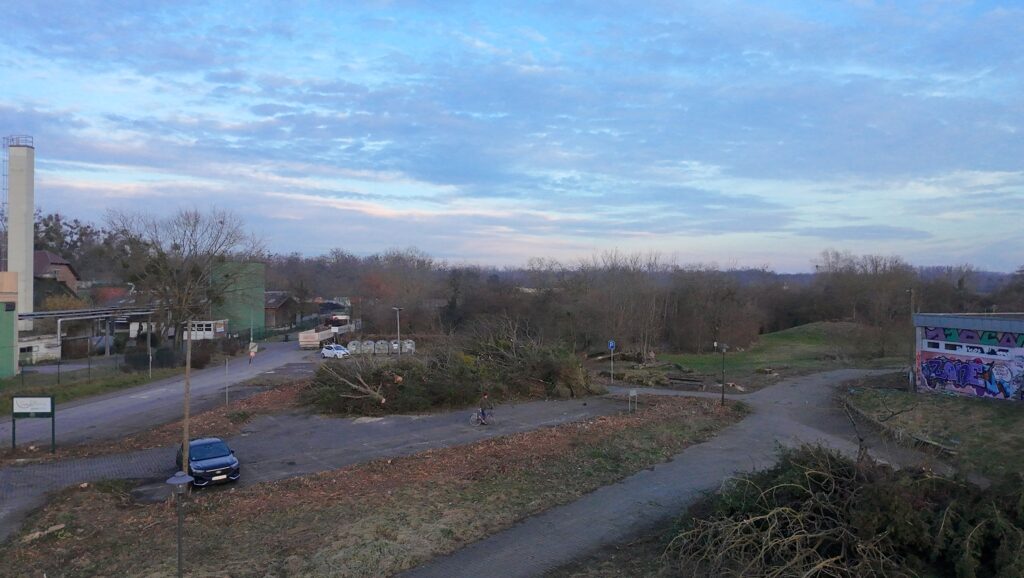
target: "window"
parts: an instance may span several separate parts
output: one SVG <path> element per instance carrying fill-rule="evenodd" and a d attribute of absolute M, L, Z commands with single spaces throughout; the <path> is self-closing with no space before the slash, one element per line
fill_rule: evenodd
<path fill-rule="evenodd" d="M 945 350 L 952 351 L 958 351 L 960 348 L 960 346 L 956 344 L 946 343 L 944 347 Z"/>

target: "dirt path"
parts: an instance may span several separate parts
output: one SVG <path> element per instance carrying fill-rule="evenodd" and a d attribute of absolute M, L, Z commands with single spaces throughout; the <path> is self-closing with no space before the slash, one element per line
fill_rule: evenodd
<path fill-rule="evenodd" d="M 750 395 L 735 396 L 751 405 L 752 414 L 709 441 L 687 449 L 671 460 L 567 504 L 526 520 L 513 527 L 405 574 L 410 577 L 442 577 L 499 575 L 507 577 L 538 576 L 590 554 L 607 545 L 623 541 L 670 519 L 730 476 L 772 466 L 778 444 L 790 446 L 817 441 L 854 456 L 858 448 L 857 435 L 845 414 L 832 403 L 836 383 L 881 372 L 864 370 L 840 370 L 787 380 Z M 871 436 L 872 451 L 878 458 L 900 466 L 928 462 L 936 470 L 942 467 L 930 456 L 890 444 Z M 644 393 L 708 397 L 716 394 L 639 388 Z"/>
<path fill-rule="evenodd" d="M 427 449 L 464 444 L 474 441 L 612 413 L 623 409 L 625 402 L 606 398 L 592 398 L 584 400 L 532 402 L 498 406 L 494 425 L 484 427 L 470 426 L 470 410 L 419 416 L 392 416 L 381 418 L 342 419 L 302 413 L 268 415 L 254 419 L 240 434 L 227 440 L 242 463 L 242 486 L 334 469 L 382 457 L 410 455 Z M 174 473 L 175 446 L 121 454 L 22 466 L 0 468 L 0 541 L 17 530 L 26 514 L 45 502 L 47 493 L 72 485 L 104 479 L 138 479 L 147 481 L 134 493 L 142 500 L 164 500 L 169 493 L 164 481 Z M 233 487 L 229 485 L 201 491 L 224 491 Z"/>

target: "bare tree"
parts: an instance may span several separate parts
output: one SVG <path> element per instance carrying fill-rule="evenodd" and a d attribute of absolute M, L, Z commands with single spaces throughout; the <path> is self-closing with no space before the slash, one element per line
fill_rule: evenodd
<path fill-rule="evenodd" d="M 188 474 L 190 437 L 189 432 L 191 348 L 191 320 L 210 311 L 211 306 L 222 302 L 227 291 L 231 291 L 244 273 L 242 267 L 217 267 L 232 261 L 248 260 L 259 253 L 259 243 L 244 231 L 241 220 L 232 213 L 215 209 L 206 214 L 193 209 L 183 210 L 168 218 L 113 212 L 107 217 L 110 226 L 124 242 L 122 265 L 127 277 L 139 290 L 149 293 L 166 315 L 170 325 L 175 328 L 175 342 L 180 344 L 183 331 L 187 335 L 183 428 L 183 469 Z"/>
<path fill-rule="evenodd" d="M 240 218 L 227 211 L 215 209 L 205 213 L 195 209 L 183 209 L 168 218 L 134 213 L 114 212 L 108 213 L 108 225 L 123 242 L 121 264 L 125 280 L 132 282 L 140 292 L 149 294 L 157 306 L 165 312 L 168 325 L 177 329 L 187 321 L 208 314 L 212 305 L 218 305 L 246 272 L 240 267 L 217 267 L 230 262 L 245 262 L 260 256 L 260 242 L 245 232 Z M 181 344 L 181 332 L 175 330 L 175 343 Z"/>

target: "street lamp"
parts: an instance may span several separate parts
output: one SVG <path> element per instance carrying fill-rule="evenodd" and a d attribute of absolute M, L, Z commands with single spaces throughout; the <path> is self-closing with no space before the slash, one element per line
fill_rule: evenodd
<path fill-rule="evenodd" d="M 394 306 L 393 305 L 393 309 L 396 313 L 396 327 L 397 331 L 398 351 L 397 349 L 398 359 L 400 360 L 402 344 L 401 340 L 400 331 L 400 313 L 403 309 L 402 307 Z"/>
<path fill-rule="evenodd" d="M 189 485 L 193 482 L 194 478 L 186 474 L 182 471 L 178 471 L 175 475 L 168 479 L 166 483 L 171 486 L 176 499 L 177 515 L 177 577 L 182 578 L 183 574 L 183 540 L 182 536 L 183 528 L 183 507 L 182 503 L 183 497 Z"/>
<path fill-rule="evenodd" d="M 721 405 L 725 406 L 725 389 L 726 385 L 725 378 L 725 356 L 728 346 L 723 343 L 716 342 L 714 344 L 714 348 L 722 353 L 722 361 L 721 372 L 722 376 L 721 381 Z"/>

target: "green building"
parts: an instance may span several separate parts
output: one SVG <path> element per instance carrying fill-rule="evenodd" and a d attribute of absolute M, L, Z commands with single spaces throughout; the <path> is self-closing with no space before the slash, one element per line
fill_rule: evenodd
<path fill-rule="evenodd" d="M 212 320 L 228 319 L 228 332 L 245 337 L 251 333 L 257 339 L 264 337 L 265 327 L 264 307 L 265 299 L 265 265 L 261 263 L 225 263 L 215 267 L 211 282 L 223 288 L 223 299 L 211 308 Z"/>
<path fill-rule="evenodd" d="M 15 303 L 11 302 L 0 302 L 0 378 L 13 377 L 17 372 L 18 345 L 17 336 L 17 313 Z"/>

